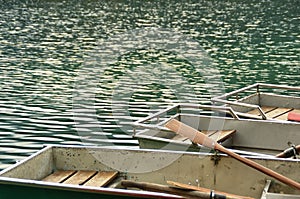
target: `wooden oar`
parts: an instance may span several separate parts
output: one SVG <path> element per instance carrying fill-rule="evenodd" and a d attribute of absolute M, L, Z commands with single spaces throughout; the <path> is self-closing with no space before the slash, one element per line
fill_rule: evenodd
<path fill-rule="evenodd" d="M 175 132 L 182 135 L 187 137 L 195 143 L 197 143 L 212 149 L 218 150 L 224 153 L 253 168 L 282 182 L 299 190 L 300 190 L 300 183 L 299 183 L 288 178 L 278 173 L 259 164 L 249 159 L 243 157 L 225 148 L 204 134 L 193 128 L 175 119 L 172 119 L 164 126 Z"/>
<path fill-rule="evenodd" d="M 165 193 L 179 195 L 177 196 L 182 196 L 186 198 L 195 199 L 210 199 L 214 198 L 231 199 L 243 199 L 245 198 L 238 197 L 234 197 L 213 192 L 208 192 L 210 193 L 194 190 L 186 189 L 182 189 L 170 187 L 166 185 L 157 184 L 155 183 L 143 182 L 139 182 L 127 180 L 121 180 L 121 185 L 127 188 L 131 187 L 132 188 L 137 188 L 148 191 Z"/>
<path fill-rule="evenodd" d="M 198 191 L 206 193 L 212 193 L 213 190 L 201 187 L 190 185 L 178 182 L 171 181 L 167 181 L 167 183 L 173 186 L 181 188 L 185 188 L 186 189 Z M 242 196 L 228 193 L 219 191 L 217 191 L 215 189 L 214 193 L 216 194 L 225 196 L 227 198 L 245 199 L 254 199 L 254 198 L 246 196 Z"/>

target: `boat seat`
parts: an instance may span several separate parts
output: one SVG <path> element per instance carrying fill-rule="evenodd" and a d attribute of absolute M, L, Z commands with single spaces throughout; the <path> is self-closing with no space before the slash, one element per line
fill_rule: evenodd
<path fill-rule="evenodd" d="M 222 142 L 229 138 L 233 136 L 236 131 L 237 130 L 212 130 L 206 131 L 208 130 L 202 130 L 201 132 L 205 134 L 209 137 L 213 139 L 218 142 Z M 186 142 L 190 140 L 188 138 L 178 134 L 171 139 L 173 140 Z"/>
<path fill-rule="evenodd" d="M 277 108 L 278 107 L 263 106 L 261 107 L 260 107 L 264 113 L 267 113 Z M 259 116 L 260 115 L 260 111 L 259 113 L 258 108 L 257 110 L 256 108 L 246 113 Z"/>
<path fill-rule="evenodd" d="M 264 112 L 267 117 L 268 118 L 282 120 L 288 120 L 288 114 L 292 111 L 296 109 L 290 108 L 278 107 L 262 106 L 261 108 L 263 112 Z M 252 114 L 258 116 L 260 115 L 260 112 L 256 109 L 254 109 L 250 111 L 249 110 L 248 114 Z"/>
<path fill-rule="evenodd" d="M 215 131 L 206 131 L 206 134 L 206 135 L 214 140 L 219 143 L 219 142 L 223 142 L 227 139 L 231 137 L 235 134 L 236 130 L 219 130 Z M 201 132 L 205 132 L 205 131 L 201 131 Z"/>
<path fill-rule="evenodd" d="M 110 182 L 117 177 L 118 173 L 119 172 L 113 171 L 86 171 L 66 170 L 57 170 L 43 179 L 41 181 L 50 182 L 78 185 L 91 186 L 99 187 L 107 185 Z"/>

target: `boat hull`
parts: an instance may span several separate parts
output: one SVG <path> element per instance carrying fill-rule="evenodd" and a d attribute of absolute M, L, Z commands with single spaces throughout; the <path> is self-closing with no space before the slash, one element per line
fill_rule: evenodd
<path fill-rule="evenodd" d="M 200 131 L 205 130 L 227 130 L 231 129 L 236 131 L 232 136 L 222 142 L 223 146 L 247 151 L 258 152 L 275 155 L 289 147 L 289 142 L 296 145 L 300 143 L 299 129 L 300 125 L 297 123 L 280 123 L 273 121 L 265 120 L 235 119 L 226 117 L 206 116 L 202 115 L 186 114 L 178 113 L 174 118 Z M 149 128 L 137 132 L 134 136 L 139 142 L 140 148 L 171 150 L 194 151 L 204 150 L 202 146 L 193 145 L 192 142 L 187 140 L 183 141 L 173 139 L 175 133 L 159 129 Z M 161 127 L 171 118 L 168 118 L 159 125 Z"/>
<path fill-rule="evenodd" d="M 261 83 L 257 83 L 220 96 L 212 98 L 212 101 L 216 104 L 220 104 L 225 105 L 232 108 L 238 115 L 250 118 L 274 120 L 280 123 L 284 121 L 289 121 L 288 114 L 293 112 L 300 113 L 300 102 L 299 104 L 300 97 L 299 95 L 300 87 L 294 87 L 282 85 L 266 84 Z M 298 121 L 290 121 L 293 122 L 300 122 Z"/>
<path fill-rule="evenodd" d="M 109 198 L 125 198 L 123 199 L 132 198 L 156 198 L 150 195 L 148 197 L 142 194 L 130 194 L 125 192 L 121 192 L 117 193 L 116 191 L 104 191 L 86 190 L 78 188 L 71 188 L 52 186 L 47 185 L 47 186 L 35 184 L 30 184 L 29 182 L 19 183 L 13 182 L 15 183 L 10 183 L 7 181 L 4 183 L 0 183 L 0 195 L 1 199 L 23 198 L 40 199 L 81 199 L 86 198 L 90 199 Z"/>
<path fill-rule="evenodd" d="M 142 182 L 157 183 L 166 185 L 168 181 L 172 181 L 204 187 L 215 190 L 229 192 L 233 194 L 251 196 L 249 197 L 260 198 L 266 185 L 266 180 L 273 180 L 274 187 L 269 190 L 277 194 L 283 192 L 287 194 L 298 195 L 300 191 L 276 181 L 262 173 L 241 163 L 234 159 L 227 156 L 217 154 L 215 155 L 204 153 L 184 152 L 149 150 L 114 149 L 91 147 L 77 147 L 49 146 L 21 162 L 11 167 L 0 172 L 0 194 L 1 198 L 16 198 L 21 195 L 30 195 L 30 198 L 62 198 L 65 194 L 65 198 L 94 198 L 98 197 L 109 198 L 133 198 L 137 197 L 156 198 L 159 194 L 160 198 L 174 198 L 174 195 L 149 192 L 143 191 L 129 190 L 119 187 L 119 182 L 123 180 L 130 180 L 138 182 Z M 117 178 L 105 187 L 99 187 L 69 184 L 53 182 L 45 182 L 43 179 L 58 170 L 97 171 L 116 171 L 120 174 Z M 290 178 L 296 180 L 300 180 L 300 164 L 294 160 L 252 158 L 253 161 L 257 162 Z"/>

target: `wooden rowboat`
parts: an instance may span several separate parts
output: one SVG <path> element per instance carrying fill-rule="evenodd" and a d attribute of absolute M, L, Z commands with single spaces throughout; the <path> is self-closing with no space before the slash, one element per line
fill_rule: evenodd
<path fill-rule="evenodd" d="M 212 101 L 217 104 L 224 104 L 231 107 L 238 115 L 249 118 L 262 119 L 269 119 L 274 120 L 278 122 L 295 121 L 300 122 L 300 87 L 293 87 L 289 86 L 268 84 L 257 83 L 241 89 L 213 98 Z M 295 115 L 294 117 L 291 115 Z"/>
<path fill-rule="evenodd" d="M 226 156 L 203 153 L 148 150 L 141 150 L 114 148 L 107 148 L 76 146 L 48 146 L 40 151 L 15 165 L 0 172 L 0 198 L 19 198 L 23 197 L 38 198 L 73 198 L 159 198 L 182 198 L 177 193 L 199 194 L 199 191 L 191 191 L 195 186 L 198 190 L 202 187 L 212 190 L 228 193 L 247 197 L 260 198 L 299 198 L 300 191 L 279 182 L 252 168 L 248 167 L 232 158 Z M 296 181 L 300 181 L 300 165 L 298 161 L 291 159 L 287 160 L 262 158 L 250 158 L 256 162 L 280 173 Z M 135 186 L 140 188 L 153 187 L 152 183 L 158 184 L 164 189 L 174 191 L 176 194 L 168 194 L 125 188 Z M 185 185 L 190 189 L 179 189 L 166 186 L 170 183 L 177 186 Z"/>
<path fill-rule="evenodd" d="M 193 144 L 188 138 L 176 134 L 163 127 L 172 117 L 204 133 L 226 147 L 238 150 L 242 153 L 246 154 L 261 155 L 260 153 L 272 155 L 278 154 L 288 148 L 290 143 L 297 145 L 300 144 L 300 138 L 299 134 L 300 124 L 299 122 L 285 122 L 281 123 L 271 120 L 240 119 L 230 107 L 210 106 L 187 104 L 178 104 L 142 119 L 135 123 L 136 130 L 134 137 L 138 139 L 141 148 L 145 148 L 171 150 L 183 150 L 200 151 L 206 149 L 201 146 Z M 233 117 L 228 117 L 228 114 L 216 115 L 214 111 L 221 112 L 228 112 Z M 213 112 L 207 113 L 208 110 Z"/>

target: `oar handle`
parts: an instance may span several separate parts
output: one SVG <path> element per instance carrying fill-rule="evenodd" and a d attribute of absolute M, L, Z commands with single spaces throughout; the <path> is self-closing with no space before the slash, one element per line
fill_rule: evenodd
<path fill-rule="evenodd" d="M 180 196 L 183 196 L 184 198 L 197 199 L 201 198 L 204 199 L 210 199 L 212 198 L 210 193 L 206 193 L 198 191 L 184 190 L 179 189 L 170 187 L 166 185 L 157 184 L 155 183 L 143 182 L 139 182 L 127 180 L 123 180 L 122 182 L 121 180 L 121 185 L 127 188 L 131 187 L 133 188 L 137 188 L 148 191 L 164 193 L 173 194 Z"/>
<path fill-rule="evenodd" d="M 225 148 L 219 144 L 215 144 L 215 149 L 227 154 L 235 159 L 236 159 L 253 168 L 280 181 L 283 183 L 284 183 L 300 190 L 300 184 L 297 182 L 280 174 L 257 163 L 251 160 L 241 156 Z"/>
<path fill-rule="evenodd" d="M 217 194 L 222 195 L 227 199 L 253 199 L 255 198 L 244 196 L 236 195 L 225 192 L 217 191 L 218 190 L 213 190 L 202 187 L 190 185 L 178 182 L 171 181 L 167 181 L 167 183 L 173 186 L 182 188 L 186 189 L 199 191 L 207 193 L 211 193 L 213 192 Z"/>

